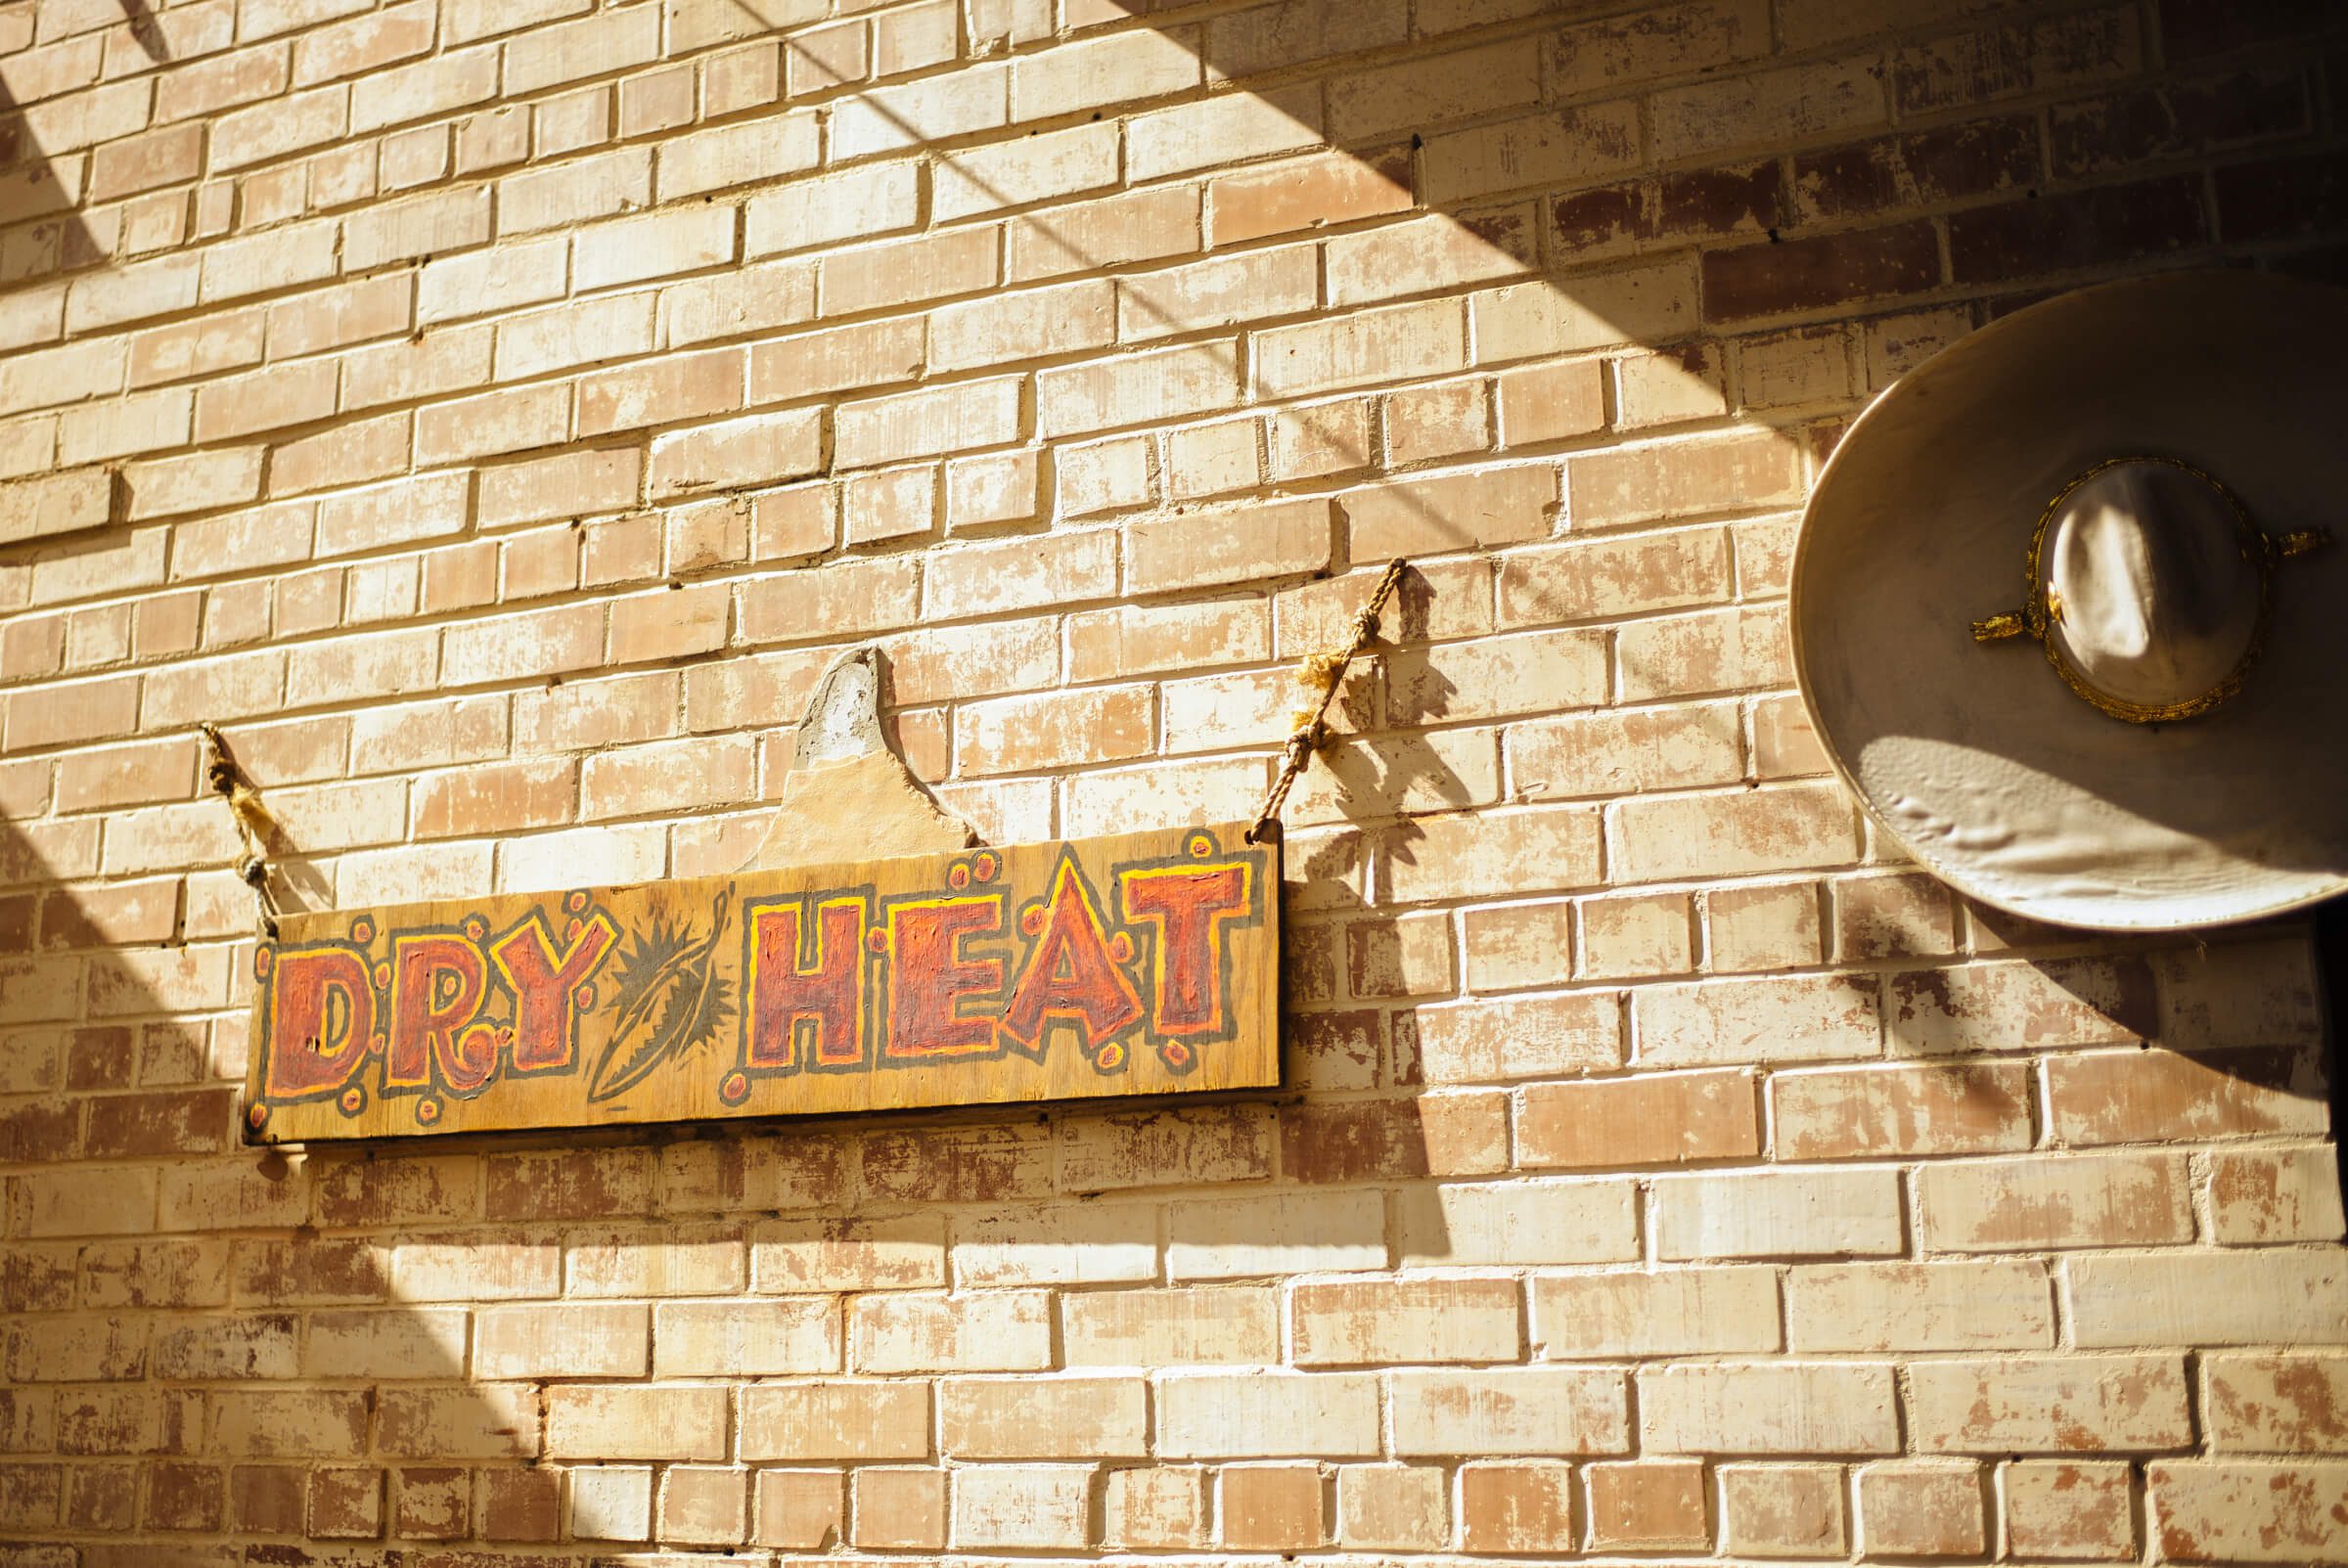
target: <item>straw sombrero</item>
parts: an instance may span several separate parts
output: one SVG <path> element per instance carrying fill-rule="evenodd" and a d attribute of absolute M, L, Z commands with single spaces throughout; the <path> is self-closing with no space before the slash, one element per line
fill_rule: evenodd
<path fill-rule="evenodd" d="M 2328 546 L 2327 526 L 2348 522 L 2348 475 L 2337 367 L 2348 344 L 2348 291 L 2253 272 L 2177 274 L 2086 290 L 2025 309 L 1965 339 L 1894 385 L 1850 429 L 1814 488 L 1791 572 L 1791 616 L 1798 686 L 1830 759 L 1879 825 L 1935 874 L 1979 901 L 2043 921 L 2105 929 L 2155 930 L 2214 924 L 2289 910 L 2348 887 L 2348 546 Z"/>

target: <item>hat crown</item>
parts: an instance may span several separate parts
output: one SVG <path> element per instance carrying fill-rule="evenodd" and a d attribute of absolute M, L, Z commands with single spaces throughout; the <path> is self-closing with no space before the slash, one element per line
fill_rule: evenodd
<path fill-rule="evenodd" d="M 2348 449 L 2336 440 L 2339 349 L 2348 343 L 2348 290 L 2233 267 L 2160 275 L 2081 291 L 2004 315 L 1893 383 L 1843 434 L 1812 490 L 1788 576 L 1794 669 L 1820 744 L 1883 833 L 1973 899 L 2038 920 L 2110 930 L 2173 930 L 2271 915 L 2348 891 L 2348 822 L 2336 782 L 2347 775 L 2348 551 L 2321 548 L 2348 491 Z M 2090 686 L 2090 678 L 2156 700 L 2125 700 Z M 2142 483 L 2146 464 L 2179 470 Z"/>
<path fill-rule="evenodd" d="M 2126 460 L 2102 466 L 2073 486 L 2049 523 L 2044 550 L 2048 643 L 2077 684 L 2112 704 L 2156 711 L 2184 708 L 2227 686 L 2255 650 L 2262 615 L 2262 568 L 2235 504 L 2219 486 L 2182 465 L 2154 460 Z"/>

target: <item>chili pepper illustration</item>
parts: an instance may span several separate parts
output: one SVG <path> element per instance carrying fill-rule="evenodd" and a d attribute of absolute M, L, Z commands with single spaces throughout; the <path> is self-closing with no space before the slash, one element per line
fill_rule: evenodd
<path fill-rule="evenodd" d="M 722 890 L 714 897 L 710 933 L 697 941 L 689 923 L 675 927 L 659 921 L 639 935 L 618 968 L 612 1005 L 616 1012 L 611 1035 L 595 1067 L 586 1096 L 591 1102 L 610 1099 L 628 1091 L 680 1053 L 713 1041 L 732 1016 L 728 983 L 714 972 L 713 959 L 727 920 L 730 891 Z"/>

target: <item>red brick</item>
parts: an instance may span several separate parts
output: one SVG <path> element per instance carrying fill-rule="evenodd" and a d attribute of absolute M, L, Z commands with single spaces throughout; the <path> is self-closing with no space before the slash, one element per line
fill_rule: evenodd
<path fill-rule="evenodd" d="M 1001 698 L 967 705 L 956 716 L 956 747 L 963 773 L 976 775 L 1024 771 L 1144 755 L 1151 748 L 1153 702 L 1150 687 L 1138 685 Z"/>
<path fill-rule="evenodd" d="M 12 1313 L 65 1310 L 74 1305 L 76 1294 L 76 1269 L 72 1246 L 45 1249 L 25 1247 L 0 1248 L 0 1308 Z"/>
<path fill-rule="evenodd" d="M 241 1532 L 297 1535 L 304 1529 L 304 1471 L 291 1465 L 239 1465 L 231 1468 L 229 1483 L 229 1514 L 231 1528 Z"/>
<path fill-rule="evenodd" d="M 2348 209 L 2348 154 L 2323 153 L 2304 157 L 2228 165 L 2214 175 L 2219 224 L 2230 243 L 2297 238 L 2335 231 Z"/>
<path fill-rule="evenodd" d="M 1557 245 L 1568 254 L 1592 258 L 1627 253 L 1658 233 L 1654 186 L 1643 184 L 1593 188 L 1561 195 L 1550 203 L 1547 216 Z"/>
<path fill-rule="evenodd" d="M 1259 1180 L 1271 1174 L 1273 1137 L 1268 1110 L 1258 1105 L 1175 1108 L 1093 1116 L 1071 1116 L 1060 1124 L 1058 1184 L 1066 1191 L 1087 1192 L 1150 1186 Z"/>
<path fill-rule="evenodd" d="M 1410 209 L 1413 202 L 1410 150 L 1404 147 L 1349 155 L 1333 153 L 1216 179 L 1208 187 L 1213 215 L 1213 244 L 1219 247 L 1249 240 Z"/>
<path fill-rule="evenodd" d="M 478 1213 L 477 1169 L 474 1162 L 425 1158 L 352 1159 L 322 1165 L 315 1178 L 315 1213 L 321 1225 L 365 1227 L 472 1219 Z"/>
<path fill-rule="evenodd" d="M 91 1026 L 73 1030 L 67 1039 L 66 1087 L 73 1090 L 119 1089 L 131 1087 L 134 1043 L 129 1028 L 118 1026 Z"/>
<path fill-rule="evenodd" d="M 329 1467 L 312 1471 L 309 1484 L 309 1533 L 327 1539 L 376 1539 L 383 1531 L 384 1472 L 371 1468 Z"/>
<path fill-rule="evenodd" d="M 902 1549 L 934 1550 L 945 1545 L 946 1472 L 941 1470 L 862 1466 L 854 1472 L 856 1546 L 866 1549 Z"/>
<path fill-rule="evenodd" d="M 1708 320 L 1723 321 L 1853 304 L 1861 300 L 1926 291 L 1940 282 L 1939 240 L 1930 222 L 1916 221 L 1894 226 L 1705 252 L 1702 261 L 1703 309 Z"/>
<path fill-rule="evenodd" d="M 1642 238 L 1706 239 L 1737 235 L 1751 235 L 1774 230 L 1790 221 L 1789 206 L 1778 159 L 1758 163 L 1672 173 L 1662 176 L 1653 188 L 1651 228 Z"/>
<path fill-rule="evenodd" d="M 485 1217 L 492 1221 L 600 1218 L 647 1214 L 651 1205 L 652 1152 L 647 1149 L 622 1147 L 492 1156 L 486 1168 Z"/>
<path fill-rule="evenodd" d="M 2135 74 L 2145 63 L 2141 22 L 2134 8 L 2113 6 L 2104 9 L 2072 13 L 2034 22 L 2016 21 L 1982 30 L 1945 34 L 1895 53 L 1889 73 L 1893 99 L 1901 114 L 1911 117 L 2074 83 L 2100 81 Z"/>
<path fill-rule="evenodd" d="M 416 833 L 422 837 L 472 836 L 552 826 L 572 820 L 577 790 L 576 764 L 569 758 L 524 760 L 428 776 L 416 784 Z"/>
<path fill-rule="evenodd" d="M 264 1304 L 345 1303 L 380 1301 L 390 1291 L 389 1250 L 371 1240 L 312 1237 L 305 1239 L 239 1244 L 234 1259 L 234 1290 L 239 1300 Z"/>
<path fill-rule="evenodd" d="M 15 1104 L 0 1113 L 0 1160 L 16 1163 L 63 1161 L 77 1157 L 82 1152 L 81 1106 L 73 1100 L 42 1100 Z"/>
<path fill-rule="evenodd" d="M 2343 1519 L 2348 1519 L 2348 1463 L 2312 1461 L 2204 1462 L 2163 1460 L 2146 1466 L 2151 1528 L 2156 1534 L 2161 1559 L 2188 1562 L 2329 1562 L 2338 1556 Z"/>
<path fill-rule="evenodd" d="M 2330 0 L 2265 0 L 2256 6 L 2243 6 L 2235 0 L 2164 0 L 2160 15 L 2166 53 L 2173 58 L 2214 55 L 2251 44 L 2280 41 L 2335 26 L 2339 16 Z"/>
<path fill-rule="evenodd" d="M 1142 594 L 1244 582 L 1327 570 L 1332 551 L 1333 512 L 1328 500 L 1312 500 L 1225 510 L 1138 522 L 1127 527 L 1127 591 Z"/>
<path fill-rule="evenodd" d="M 1407 33 L 1400 6 L 1362 3 L 1358 0 L 1278 0 L 1217 17 L 1208 26 L 1207 47 L 1216 70 L 1238 78 L 1401 42 Z"/>
<path fill-rule="evenodd" d="M 1402 1099 L 1298 1105 L 1285 1108 L 1281 1122 L 1283 1173 L 1293 1181 L 1327 1183 L 1483 1173 L 1504 1169 L 1508 1163 L 1503 1098 L 1497 1095 L 1454 1095 Z"/>
<path fill-rule="evenodd" d="M 1759 1151 L 1759 1123 L 1753 1076 L 1744 1072 L 1699 1072 L 1536 1086 L 1523 1092 L 1517 1123 L 1517 1164 L 1526 1167 L 1608 1168 L 1675 1164 L 1748 1157 Z"/>
<path fill-rule="evenodd" d="M 561 1471 L 551 1469 L 485 1469 L 478 1476 L 479 1534 L 486 1541 L 551 1542 L 558 1539 L 561 1527 L 560 1493 Z"/>
<path fill-rule="evenodd" d="M 1841 1468 L 1830 1464 L 1786 1464 L 1729 1465 L 1720 1471 L 1721 1531 L 1723 1546 L 1730 1551 L 1763 1557 L 1840 1557 L 1846 1549 L 1845 1478 Z"/>
<path fill-rule="evenodd" d="M 2022 1149 L 2031 1142 L 2029 1069 L 2016 1064 L 1864 1068 L 1779 1074 L 1772 1079 L 1777 1154 L 1795 1160 L 1886 1157 Z"/>
<path fill-rule="evenodd" d="M 1866 1468 L 1859 1475 L 1860 1531 L 1863 1549 L 1871 1556 L 1969 1556 L 1983 1551 L 1986 1542 L 1982 1478 L 1974 1466 L 1940 1463 L 1896 1463 Z"/>
<path fill-rule="evenodd" d="M 1348 1280 L 1297 1285 L 1290 1297 L 1294 1363 L 1298 1366 L 1384 1365 L 1399 1362 L 1514 1362 L 1521 1354 L 1518 1294 L 1514 1280 L 1488 1278 L 1416 1278 L 1396 1280 Z"/>
<path fill-rule="evenodd" d="M 152 944 L 169 940 L 178 928 L 180 889 L 177 877 L 158 881 L 120 883 L 44 895 L 39 910 L 39 948 L 48 951 Z"/>
<path fill-rule="evenodd" d="M 2304 1048 L 2185 1053 L 2156 1049 L 2055 1054 L 2046 1062 L 2048 1131 L 2058 1142 L 2093 1144 L 2294 1131 L 2319 1136 L 2326 1130 L 2320 1053 Z"/>
<path fill-rule="evenodd" d="M 125 1531 L 132 1528 L 136 1513 L 136 1469 L 130 1465 L 74 1468 L 68 1473 L 65 1505 L 66 1522 L 76 1529 L 102 1531 Z"/>
<path fill-rule="evenodd" d="M 155 1342 L 152 1371 L 160 1378 L 220 1380 L 282 1379 L 295 1374 L 295 1318 L 280 1314 L 259 1314 L 187 1320 L 185 1325 L 159 1331 Z"/>
<path fill-rule="evenodd" d="M 2135 1556 L 2136 1535 L 2128 1465 L 2114 1462 L 2024 1461 L 2008 1465 L 2003 1483 L 2007 1536 L 2014 1555 L 2027 1557 L 2114 1559 Z"/>
<path fill-rule="evenodd" d="M 882 1200 L 916 1202 L 998 1202 L 1014 1198 L 1048 1194 L 1052 1186 L 1050 1141 L 1043 1127 L 978 1127 L 874 1135 L 862 1143 L 860 1172 L 865 1191 Z"/>
<path fill-rule="evenodd" d="M 1677 1549 L 1702 1550 L 1710 1544 L 1706 1488 L 1702 1464 L 1690 1460 L 1654 1459 L 1591 1465 L 1588 1471 L 1591 1539 L 1593 1547 L 1639 1550 Z"/>
<path fill-rule="evenodd" d="M 1462 1468 L 1461 1482 L 1464 1545 L 1471 1552 L 1535 1553 L 1573 1552 L 1577 1547 L 1569 1465 L 1537 1463 L 1518 1464 L 1471 1463 Z"/>
<path fill-rule="evenodd" d="M 2209 237 L 2198 178 L 2179 176 L 2128 185 L 2099 188 L 1963 211 L 1948 220 L 1952 280 L 1959 283 L 1997 282 L 2159 256 L 2205 242 Z"/>
<path fill-rule="evenodd" d="M 391 1534 L 396 1537 L 429 1541 L 459 1540 L 469 1536 L 471 1471 L 455 1466 L 403 1467 L 392 1472 L 393 1496 Z"/>
<path fill-rule="evenodd" d="M 1316 1548 L 1328 1543 L 1327 1486 L 1317 1464 L 1228 1466 L 1220 1475 L 1223 1546 L 1235 1550 L 1289 1551 Z"/>
<path fill-rule="evenodd" d="M 46 745 L 130 735 L 136 728 L 137 683 L 134 678 L 120 677 L 102 681 L 19 691 L 8 697 L 4 747 L 12 751 Z"/>
<path fill-rule="evenodd" d="M 219 1527 L 223 1511 L 223 1471 L 216 1466 L 186 1461 L 157 1461 L 147 1465 L 145 1523 L 151 1528 L 169 1531 L 213 1531 Z"/>
<path fill-rule="evenodd" d="M 35 950 L 37 914 L 42 895 L 26 892 L 0 899 L 0 953 L 27 954 Z"/>
<path fill-rule="evenodd" d="M 2172 159 L 2299 136 L 2311 128 L 2309 89 L 2304 73 L 2295 68 L 2247 69 L 2054 107 L 2050 112 L 2050 158 L 2056 177 L 2076 177 L 2150 161 Z"/>
<path fill-rule="evenodd" d="M 726 643 L 731 612 L 731 589 L 723 584 L 710 584 L 650 596 L 621 600 L 612 605 L 610 660 L 614 664 L 680 658 L 714 651 Z"/>
<path fill-rule="evenodd" d="M 1794 160 L 1794 189 L 1804 217 L 1842 218 L 1972 198 L 2034 184 L 2039 172 L 2037 124 L 2033 119 L 2015 116 L 1908 133 L 1799 156 Z"/>
<path fill-rule="evenodd" d="M 87 1148 L 91 1158 L 131 1157 L 210 1152 L 225 1146 L 234 1110 L 235 1092 L 225 1089 L 158 1092 L 102 1098 L 91 1102 Z"/>

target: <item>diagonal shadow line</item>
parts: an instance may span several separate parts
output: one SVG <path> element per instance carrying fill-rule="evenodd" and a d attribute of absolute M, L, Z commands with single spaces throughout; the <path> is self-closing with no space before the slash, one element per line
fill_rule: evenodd
<path fill-rule="evenodd" d="M 0 234 L 11 234 L 18 226 L 50 217 L 81 226 L 76 202 L 63 196 L 64 186 L 55 171 L 54 162 L 32 138 L 23 110 L 9 91 L 5 81 L 0 79 Z M 26 280 L 0 276 L 0 291 Z M 93 247 L 86 242 L 77 248 L 87 252 Z"/>
<path fill-rule="evenodd" d="M 1446 800 L 1443 810 L 1460 811 L 1467 789 L 1457 776 L 1439 763 L 1413 764 L 1406 751 L 1383 770 L 1378 765 L 1392 748 L 1374 734 L 1361 734 L 1354 739 L 1373 775 L 1359 794 L 1332 779 L 1332 799 L 1343 819 L 1357 830 L 1369 830 L 1391 820 L 1386 831 L 1411 836 L 1411 816 L 1403 804 L 1413 784 L 1424 782 Z M 1474 535 L 1438 512 L 1409 483 L 1389 484 L 1386 494 L 1432 532 L 1465 548 L 1475 544 Z M 843 91 L 838 99 L 855 98 L 867 112 L 896 128 L 916 150 L 933 140 L 909 118 L 879 100 L 874 92 Z M 1018 215 L 1062 250 L 1099 268 L 1113 266 L 1075 242 L 1066 228 L 1054 222 L 1048 211 L 1029 210 Z M 1032 205 L 992 182 L 947 151 L 936 151 L 935 157 L 954 167 L 960 178 L 997 202 L 1006 211 Z M 1146 292 L 1120 290 L 1117 296 L 1173 336 L 1195 329 Z M 1367 470 L 1376 465 L 1376 451 L 1349 449 L 1350 442 L 1338 446 L 1353 468 Z M 1244 388 L 1244 367 L 1235 342 L 1226 364 L 1234 381 Z M 1511 255 L 1526 282 L 1542 280 L 1541 267 Z M 728 0 L 739 11 L 768 27 L 767 19 L 745 0 Z M 1431 216 L 1439 214 L 1421 200 L 1414 171 L 1412 197 L 1416 213 Z M 1423 635 L 1425 588 L 1423 576 L 1413 573 L 1421 587 L 1418 617 Z M 1381 651 L 1388 651 L 1410 636 L 1406 625 L 1399 637 L 1380 637 Z M 794 42 L 783 29 L 770 27 L 788 53 Z M 1512 281 L 1507 275 L 1484 282 L 1488 287 Z M 967 23 L 965 15 L 957 13 L 958 34 Z M 1349 560 L 1351 568 L 1371 563 Z M 1342 151 L 1324 141 L 1328 151 Z M 1247 89 L 1235 87 L 1230 91 L 1244 94 Z M 1358 585 L 1367 593 L 1369 579 Z M 1331 745 L 1343 739 L 1332 735 Z M 1225 350 L 1211 350 L 1221 359 Z"/>
<path fill-rule="evenodd" d="M 1394 489 L 1394 497 L 1421 520 L 1465 547 L 1474 544 L 1473 534 L 1455 526 L 1405 485 Z M 840 93 L 840 98 L 854 98 L 870 112 L 903 133 L 914 147 L 921 148 L 933 140 L 907 117 L 876 100 L 873 91 Z M 1052 240 L 1059 247 L 1097 268 L 1113 266 L 1071 241 L 1066 230 L 1054 223 L 1044 211 L 1025 211 L 1017 215 Z M 1139 291 L 1120 291 L 1118 295 L 1171 335 L 1197 330 Z M 1030 205 L 955 159 L 953 153 L 940 151 L 935 156 L 955 168 L 960 177 L 997 202 L 1006 210 Z M 727 0 L 733 7 L 775 32 L 787 52 L 794 45 L 782 28 L 773 28 L 747 0 Z M 1511 261 L 1523 270 L 1521 279 L 1513 280 L 1505 276 L 1484 281 L 1485 286 L 1541 279 L 1540 266 L 1511 255 Z M 1227 363 L 1235 381 L 1245 386 L 1245 369 L 1235 346 Z M 1420 200 L 1415 173 L 1412 177 L 1414 210 L 1421 215 L 1439 215 Z M 1368 468 L 1377 456 L 1373 451 L 1348 451 L 1355 466 Z M 957 11 L 958 47 L 967 41 L 960 36 L 966 15 Z M 956 67 L 969 63 L 969 57 L 958 52 Z M 1332 143 L 1322 143 L 1326 151 L 1342 152 Z M 1256 97 L 1236 86 L 1233 93 Z M 1202 73 L 1208 63 L 1201 59 Z"/>
<path fill-rule="evenodd" d="M 166 36 L 146 0 L 118 0 L 126 14 L 129 31 L 153 64 L 166 64 L 173 60 Z"/>

